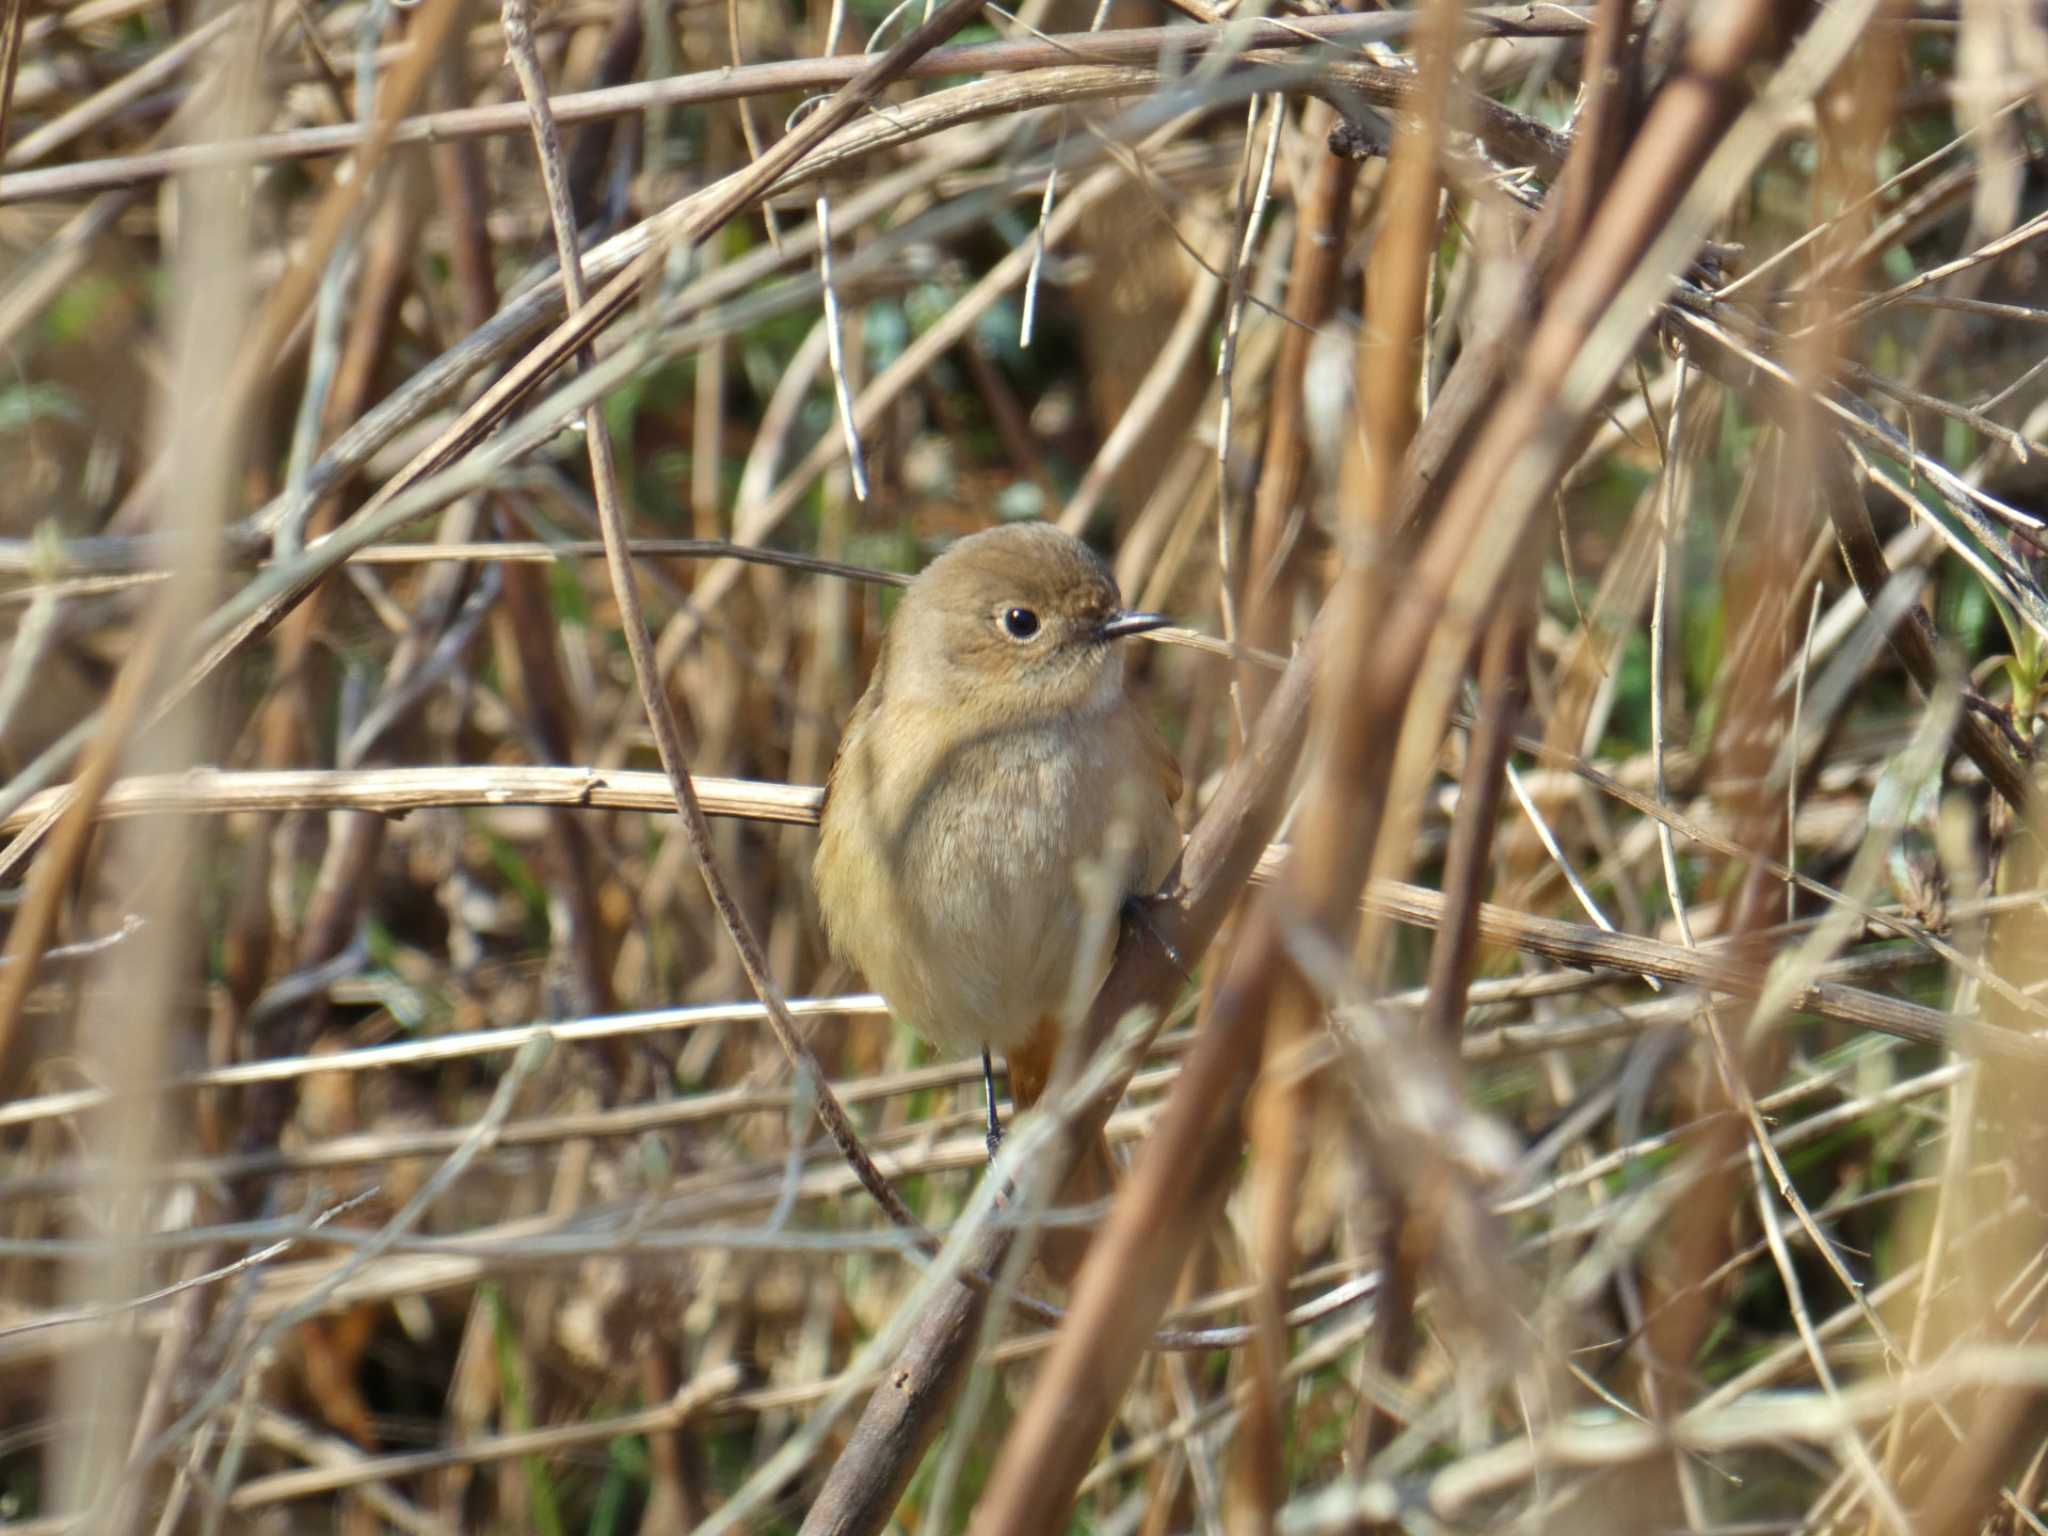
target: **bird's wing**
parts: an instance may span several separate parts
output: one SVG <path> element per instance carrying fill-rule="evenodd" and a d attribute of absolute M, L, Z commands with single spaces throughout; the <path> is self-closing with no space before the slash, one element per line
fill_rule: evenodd
<path fill-rule="evenodd" d="M 1144 711 L 1136 709 L 1130 712 L 1138 718 L 1135 732 L 1141 780 L 1155 786 L 1162 797 L 1153 813 L 1141 823 L 1141 835 L 1146 845 L 1140 877 L 1144 894 L 1151 892 L 1168 874 L 1181 854 L 1183 841 L 1176 808 L 1184 787 L 1183 775 L 1175 753 Z"/>
<path fill-rule="evenodd" d="M 868 685 L 849 716 L 827 777 L 824 794 L 820 803 L 821 822 L 831 804 L 834 789 L 840 778 L 842 769 L 863 735 L 865 726 L 878 707 L 884 690 L 884 672 L 885 653 L 878 659 Z"/>
<path fill-rule="evenodd" d="M 1139 710 L 1139 742 L 1145 763 L 1164 794 L 1169 806 L 1177 806 L 1184 790 L 1184 779 L 1176 754 L 1147 714 Z"/>

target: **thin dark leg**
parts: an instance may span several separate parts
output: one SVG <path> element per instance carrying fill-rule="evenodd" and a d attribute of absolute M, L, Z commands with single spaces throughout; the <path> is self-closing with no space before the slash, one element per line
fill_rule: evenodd
<path fill-rule="evenodd" d="M 994 1069 L 990 1052 L 986 1044 L 981 1048 L 987 1119 L 986 1142 L 989 1157 L 993 1160 L 1003 1140 L 1003 1130 L 998 1116 Z"/>

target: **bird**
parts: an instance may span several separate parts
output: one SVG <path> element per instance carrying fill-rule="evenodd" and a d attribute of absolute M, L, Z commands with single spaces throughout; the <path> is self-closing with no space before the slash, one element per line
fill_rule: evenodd
<path fill-rule="evenodd" d="M 1127 609 L 1111 571 L 1084 542 L 1046 523 L 1011 523 L 957 539 L 909 584 L 888 626 L 868 686 L 851 714 L 827 784 L 812 877 L 830 947 L 862 972 L 902 1023 L 946 1054 L 982 1053 L 992 1155 L 1000 1139 L 990 1051 L 1005 1057 L 1012 1105 L 1022 1111 L 1041 1098 L 1057 1062 L 1070 996 L 1092 996 L 1111 963 L 1115 924 L 1090 923 L 1080 879 L 1088 869 L 1107 872 L 1122 902 L 1156 893 L 1179 855 L 1181 774 L 1175 756 L 1126 684 L 1122 640 L 1169 626 L 1166 616 Z M 1061 1187 L 1058 1204 L 1087 1203 L 1113 1190 L 1114 1164 L 1099 1137 Z M 1049 1230 L 1039 1253 L 1054 1276 L 1069 1281 L 1086 1251 L 1086 1232 Z"/>

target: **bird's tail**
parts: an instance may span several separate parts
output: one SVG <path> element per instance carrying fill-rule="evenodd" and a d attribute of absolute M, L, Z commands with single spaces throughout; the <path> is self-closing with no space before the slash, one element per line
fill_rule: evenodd
<path fill-rule="evenodd" d="M 1056 1019 L 1043 1019 L 1030 1042 L 1006 1055 L 1011 1102 L 1019 1112 L 1032 1106 L 1044 1095 L 1058 1053 L 1060 1030 Z M 1090 1205 L 1106 1199 L 1115 1192 L 1117 1170 L 1105 1136 L 1098 1132 L 1081 1152 L 1052 1202 L 1059 1207 Z M 1071 1285 L 1086 1255 L 1093 1233 L 1088 1227 L 1058 1226 L 1044 1229 L 1037 1253 L 1048 1272 L 1063 1285 Z"/>

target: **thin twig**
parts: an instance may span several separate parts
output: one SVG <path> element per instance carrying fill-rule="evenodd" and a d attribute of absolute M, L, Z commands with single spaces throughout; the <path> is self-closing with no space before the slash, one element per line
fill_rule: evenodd
<path fill-rule="evenodd" d="M 921 1225 L 867 1153 L 776 986 L 752 927 L 727 885 L 716 858 L 709 825 L 693 787 L 681 729 L 658 669 L 625 542 L 628 538 L 608 429 L 600 406 L 594 401 L 585 412 L 586 438 L 611 584 L 642 700 L 695 859 L 722 924 L 793 1068 L 815 1085 L 819 1118 L 864 1186 L 898 1226 L 919 1232 Z M 571 318 L 587 303 L 556 135 L 527 22 L 526 0 L 503 0 L 507 38 L 532 118 L 551 210 Z M 830 104 L 755 164 L 757 173 L 781 168 L 802 148 L 807 132 L 812 143 L 851 112 L 854 103 L 872 95 L 905 67 L 973 17 L 981 0 L 949 0 L 939 13 L 877 65 L 872 65 Z"/>

